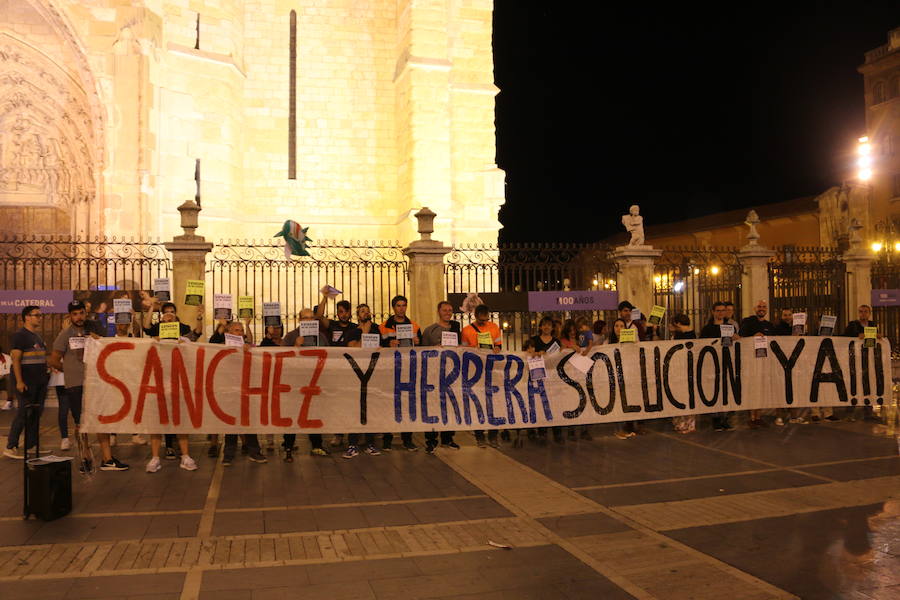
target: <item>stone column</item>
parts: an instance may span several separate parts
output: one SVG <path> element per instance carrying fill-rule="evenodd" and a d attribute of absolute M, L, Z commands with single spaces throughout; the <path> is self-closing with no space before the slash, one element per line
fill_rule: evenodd
<path fill-rule="evenodd" d="M 662 250 L 656 249 L 649 245 L 629 246 L 616 247 L 614 253 L 619 269 L 617 280 L 617 288 L 620 301 L 627 300 L 640 310 L 642 314 L 649 314 L 654 303 L 653 298 L 653 283 L 655 259 L 662 255 Z"/>
<path fill-rule="evenodd" d="M 409 259 L 409 278 L 408 293 L 410 314 L 423 326 L 433 321 L 438 301 L 446 299 L 443 257 L 452 250 L 439 241 L 430 239 L 434 229 L 433 222 L 437 214 L 424 207 L 414 215 L 418 221 L 418 231 L 420 239 L 412 242 L 402 251 Z"/>
<path fill-rule="evenodd" d="M 205 238 L 194 233 L 198 226 L 198 214 L 201 209 L 194 200 L 188 200 L 178 207 L 181 218 L 181 226 L 184 231 L 183 235 L 174 236 L 173 240 L 164 244 L 167 250 L 171 253 L 173 265 L 172 282 L 172 301 L 176 304 L 181 321 L 193 327 L 197 320 L 197 315 L 204 307 L 186 306 L 184 303 L 187 280 L 205 280 L 206 254 L 212 249 L 213 244 L 205 241 Z M 209 302 L 210 289 L 205 289 L 204 302 Z"/>
<path fill-rule="evenodd" d="M 741 308 L 745 315 L 750 314 L 757 301 L 764 300 L 770 304 L 770 294 L 768 272 L 768 262 L 776 253 L 757 243 L 760 237 L 755 227 L 760 221 L 755 211 L 751 210 L 748 215 L 745 223 L 751 228 L 747 236 L 748 243 L 740 249 L 738 255 L 742 270 Z"/>
<path fill-rule="evenodd" d="M 847 283 L 845 295 L 846 301 L 844 320 L 845 324 L 855 318 L 857 307 L 862 304 L 871 304 L 871 267 L 873 256 L 870 250 L 865 247 L 861 233 L 862 225 L 858 219 L 852 219 L 849 228 L 849 241 L 850 247 L 842 257 L 846 267 L 847 275 L 846 279 Z"/>

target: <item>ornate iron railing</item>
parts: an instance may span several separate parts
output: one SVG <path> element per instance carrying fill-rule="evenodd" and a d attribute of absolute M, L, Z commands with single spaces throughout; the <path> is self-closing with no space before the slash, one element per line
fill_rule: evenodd
<path fill-rule="evenodd" d="M 296 326 L 298 314 L 304 308 L 314 308 L 320 301 L 319 290 L 326 284 L 343 291 L 342 297 L 355 305 L 365 303 L 370 306 L 375 322 L 382 322 L 390 313 L 390 300 L 394 295 L 406 293 L 408 265 L 399 242 L 373 241 L 350 242 L 336 241 L 322 241 L 308 244 L 309 257 L 284 258 L 283 244 L 276 240 L 229 241 L 222 241 L 214 247 L 207 261 L 207 280 L 210 293 L 228 293 L 234 295 L 235 303 L 239 295 L 255 297 L 258 317 L 253 323 L 258 338 L 262 332 L 260 315 L 262 302 L 280 302 L 286 332 Z M 326 315 L 334 315 L 334 299 L 326 309 Z"/>
<path fill-rule="evenodd" d="M 741 298 L 742 276 L 742 267 L 739 261 L 737 248 L 721 247 L 698 248 L 694 247 L 673 247 L 664 249 L 663 254 L 655 261 L 653 286 L 655 304 L 666 307 L 666 319 L 682 312 L 689 317 L 697 332 L 709 318 L 712 305 L 718 301 L 734 303 L 734 318 L 739 319 L 742 314 Z M 651 307 L 642 308 L 646 313 Z"/>
<path fill-rule="evenodd" d="M 873 306 L 873 320 L 878 324 L 882 334 L 889 338 L 892 350 L 892 354 L 896 356 L 900 350 L 900 306 Z M 884 253 L 872 264 L 871 277 L 871 285 L 873 289 L 900 289 L 900 263 L 893 261 L 890 254 Z M 850 319 L 856 318 L 855 310 L 859 307 L 848 307 L 851 311 Z"/>
<path fill-rule="evenodd" d="M 777 319 L 783 309 L 790 309 L 794 312 L 805 312 L 807 316 L 807 331 L 816 331 L 822 314 L 837 315 L 836 331 L 841 331 L 846 325 L 845 291 L 846 287 L 846 270 L 839 248 L 786 246 L 776 249 L 776 256 L 769 262 L 770 305 L 770 314 Z"/>

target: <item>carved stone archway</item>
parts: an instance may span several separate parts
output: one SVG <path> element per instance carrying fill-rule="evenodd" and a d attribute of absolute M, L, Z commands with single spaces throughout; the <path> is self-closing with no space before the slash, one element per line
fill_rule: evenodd
<path fill-rule="evenodd" d="M 0 21 L 0 132 L 0 218 L 9 232 L 66 235 L 88 235 L 97 232 L 99 224 L 96 216 L 102 166 L 102 127 L 96 90 L 85 59 L 68 26 L 48 0 L 23 0 L 32 10 L 28 18 L 41 20 L 58 40 L 56 56 L 44 51 L 38 40 L 30 39 L 27 28 Z"/>

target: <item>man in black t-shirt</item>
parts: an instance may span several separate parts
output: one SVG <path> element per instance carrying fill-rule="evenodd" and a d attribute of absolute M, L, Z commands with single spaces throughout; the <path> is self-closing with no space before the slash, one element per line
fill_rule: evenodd
<path fill-rule="evenodd" d="M 331 286 L 324 286 L 321 290 L 322 298 L 315 310 L 315 316 L 319 321 L 331 346 L 347 347 L 348 335 L 353 329 L 357 328 L 357 324 L 350 321 L 352 308 L 350 302 L 344 299 L 336 303 L 336 319 L 330 319 L 324 316 L 326 303 L 330 297 Z M 343 444 L 344 434 L 334 434 L 329 444 L 333 447 L 337 447 Z"/>
<path fill-rule="evenodd" d="M 38 332 L 43 314 L 38 306 L 27 306 L 21 311 L 24 326 L 13 335 L 11 347 L 12 367 L 10 374 L 17 403 L 17 412 L 11 425 L 4 455 L 10 458 L 20 459 L 25 457 L 17 452 L 19 438 L 26 421 L 26 411 L 32 411 L 28 416 L 25 434 L 25 447 L 30 450 L 37 445 L 40 418 L 45 402 L 49 377 L 47 366 L 47 351 L 46 346 Z"/>
<path fill-rule="evenodd" d="M 349 347 L 362 347 L 363 335 L 373 335 L 378 337 L 372 341 L 379 347 L 381 342 L 381 333 L 379 325 L 372 321 L 370 306 L 363 303 L 356 307 L 358 326 L 350 329 L 344 339 Z M 352 459 L 359 455 L 359 433 L 349 433 L 348 438 L 348 448 L 341 457 L 345 459 Z M 364 433 L 365 452 L 372 456 L 381 455 L 381 451 L 375 446 L 375 433 Z"/>

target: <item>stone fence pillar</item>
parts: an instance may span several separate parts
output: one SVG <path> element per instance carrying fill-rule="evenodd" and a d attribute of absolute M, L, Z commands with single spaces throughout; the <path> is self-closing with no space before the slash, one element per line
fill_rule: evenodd
<path fill-rule="evenodd" d="M 622 246 L 615 248 L 613 255 L 616 259 L 619 269 L 617 280 L 617 288 L 620 301 L 627 300 L 640 310 L 642 314 L 649 315 L 651 309 L 654 304 L 654 294 L 653 283 L 655 259 L 661 256 L 662 250 L 656 249 L 648 245 Z"/>
<path fill-rule="evenodd" d="M 753 313 L 753 308 L 759 300 L 764 300 L 770 304 L 770 293 L 768 271 L 768 263 L 776 253 L 758 243 L 760 236 L 755 227 L 760 221 L 755 211 L 751 210 L 745 222 L 750 228 L 747 238 L 748 243 L 739 250 L 738 257 L 742 269 L 741 308 L 744 315 L 749 315 Z M 769 319 L 773 318 L 770 311 Z"/>
<path fill-rule="evenodd" d="M 198 226 L 198 214 L 201 210 L 194 200 L 188 200 L 178 207 L 181 217 L 181 225 L 185 234 L 174 236 L 172 241 L 164 244 L 167 250 L 171 253 L 173 265 L 172 282 L 172 301 L 176 304 L 180 321 L 193 326 L 204 307 L 188 306 L 184 305 L 186 286 L 186 281 L 191 280 L 205 280 L 206 254 L 211 251 L 213 244 L 205 241 L 205 238 L 194 233 Z M 210 290 L 205 290 L 204 302 L 209 302 Z"/>
<path fill-rule="evenodd" d="M 861 224 L 857 219 L 853 219 L 849 227 L 849 240 L 850 248 L 843 254 L 842 258 L 845 264 L 847 275 L 846 279 L 847 283 L 845 295 L 846 303 L 844 318 L 846 323 L 856 318 L 858 307 L 863 304 L 871 304 L 871 267 L 873 256 L 869 249 L 865 247 L 860 232 L 862 228 Z"/>
<path fill-rule="evenodd" d="M 421 238 L 412 242 L 402 251 L 409 259 L 408 278 L 409 282 L 407 295 L 409 299 L 409 313 L 421 324 L 433 322 L 437 303 L 446 298 L 443 259 L 452 249 L 439 241 L 430 239 L 434 229 L 433 224 L 436 213 L 424 207 L 414 215 L 418 221 L 418 232 Z"/>

